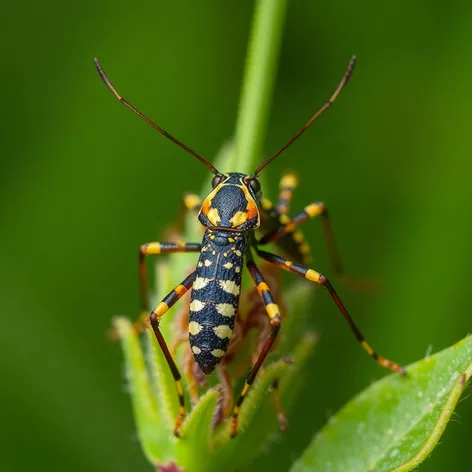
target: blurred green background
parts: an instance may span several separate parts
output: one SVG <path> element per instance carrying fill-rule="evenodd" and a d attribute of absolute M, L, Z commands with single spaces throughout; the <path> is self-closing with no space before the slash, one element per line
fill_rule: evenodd
<path fill-rule="evenodd" d="M 199 153 L 210 158 L 233 133 L 253 1 L 234 2 L 86 1 L 72 4 L 51 0 L 44 2 L 10 2 L 2 7 L 2 152 L 0 182 L 2 222 L 0 272 L 2 310 L 0 336 L 1 469 L 7 471 L 149 471 L 136 439 L 119 347 L 104 340 L 113 314 L 138 314 L 137 245 L 155 239 L 176 214 L 183 191 L 198 191 L 207 170 L 120 105 L 100 81 L 92 61 L 96 55 L 123 96 Z M 383 354 L 405 364 L 423 357 L 430 345 L 436 352 L 470 333 L 472 204 L 470 144 L 472 61 L 472 4 L 465 2 L 397 2 L 381 4 L 362 1 L 290 2 L 271 119 L 265 148 L 267 155 L 281 145 L 332 93 L 352 53 L 358 55 L 358 68 L 338 102 L 302 139 L 266 170 L 275 187 L 282 170 L 292 168 L 303 178 L 292 208 L 301 208 L 310 201 L 324 200 L 329 207 L 346 269 L 353 275 L 374 275 L 382 279 L 382 291 L 373 297 L 340 290 L 347 306 L 373 346 Z M 327 294 L 318 291 L 312 324 L 321 334 L 308 385 L 280 445 L 250 470 L 284 471 L 306 445 L 309 438 L 347 399 L 385 373 L 362 352 Z M 462 402 L 440 445 L 421 470 L 438 471 L 466 468 L 472 432 L 472 401 Z M 314 268 L 332 275 L 318 220 L 304 228 L 315 252 Z"/>

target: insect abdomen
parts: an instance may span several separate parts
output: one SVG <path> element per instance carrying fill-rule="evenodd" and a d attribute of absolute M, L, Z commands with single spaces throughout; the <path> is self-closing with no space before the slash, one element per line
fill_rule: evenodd
<path fill-rule="evenodd" d="M 207 230 L 202 243 L 202 250 L 197 267 L 196 278 L 192 288 L 190 307 L 189 328 L 190 346 L 196 362 L 205 374 L 210 374 L 226 353 L 233 330 L 239 301 L 241 282 L 243 259 L 246 242 L 245 236 L 233 233 Z"/>

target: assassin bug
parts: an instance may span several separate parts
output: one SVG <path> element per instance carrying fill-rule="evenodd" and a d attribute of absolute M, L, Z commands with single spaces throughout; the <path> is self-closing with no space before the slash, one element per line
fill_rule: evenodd
<path fill-rule="evenodd" d="M 396 363 L 378 355 L 367 342 L 355 324 L 331 283 L 325 276 L 316 271 L 272 253 L 261 250 L 259 246 L 276 241 L 290 233 L 307 220 L 325 214 L 325 206 L 320 202 L 312 203 L 286 223 L 279 226 L 258 240 L 254 231 L 260 226 L 262 193 L 258 177 L 261 171 L 294 142 L 324 111 L 330 107 L 350 78 L 357 59 L 353 56 L 341 81 L 331 97 L 306 123 L 299 131 L 250 175 L 235 172 L 221 173 L 212 164 L 161 128 L 121 97 L 110 82 L 97 59 L 95 63 L 99 75 L 118 100 L 158 131 L 204 164 L 214 175 L 212 182 L 213 189 L 203 202 L 198 215 L 199 221 L 206 229 L 201 243 L 151 242 L 140 247 L 140 266 L 144 268 L 144 260 L 147 255 L 177 252 L 196 252 L 201 253 L 196 268 L 149 313 L 149 321 L 175 379 L 180 403 L 179 413 L 173 432 L 178 438 L 185 415 L 184 396 L 180 374 L 159 328 L 160 318 L 191 288 L 189 331 L 190 344 L 195 361 L 206 375 L 210 374 L 225 355 L 233 331 L 239 300 L 243 265 L 244 261 L 262 299 L 271 325 L 270 333 L 258 358 L 249 373 L 232 413 L 231 436 L 236 436 L 239 411 L 246 395 L 279 332 L 281 321 L 280 312 L 269 287 L 254 260 L 253 251 L 261 258 L 281 268 L 326 288 L 365 351 L 382 366 L 405 376 L 406 370 Z"/>

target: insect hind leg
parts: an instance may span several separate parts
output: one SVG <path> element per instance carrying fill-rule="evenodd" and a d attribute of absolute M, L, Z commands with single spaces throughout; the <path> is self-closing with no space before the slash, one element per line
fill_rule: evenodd
<path fill-rule="evenodd" d="M 277 336 L 280 328 L 281 320 L 279 308 L 274 299 L 268 286 L 265 282 L 263 275 L 256 265 L 250 254 L 249 256 L 246 265 L 256 285 L 258 291 L 264 303 L 267 314 L 270 318 L 271 330 L 268 338 L 255 363 L 247 377 L 242 391 L 239 396 L 234 408 L 231 421 L 231 437 L 234 438 L 237 434 L 239 411 L 250 387 L 253 383 L 257 374 L 267 355 L 270 351 Z"/>
<path fill-rule="evenodd" d="M 193 272 L 180 284 L 171 291 L 151 312 L 149 316 L 149 321 L 171 371 L 176 384 L 179 401 L 179 413 L 174 426 L 174 435 L 180 438 L 180 429 L 185 417 L 185 403 L 183 389 L 181 379 L 181 375 L 170 353 L 169 349 L 159 328 L 159 323 L 160 319 L 192 286 L 196 276 L 196 272 Z"/>

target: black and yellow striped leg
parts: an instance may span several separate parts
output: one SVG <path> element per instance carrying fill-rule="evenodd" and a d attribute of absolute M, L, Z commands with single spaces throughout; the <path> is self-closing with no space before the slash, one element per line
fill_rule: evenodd
<path fill-rule="evenodd" d="M 309 205 L 302 211 L 293 217 L 291 220 L 263 236 L 259 242 L 262 245 L 274 242 L 292 232 L 298 227 L 308 220 L 315 217 L 320 216 L 322 220 L 323 227 L 323 231 L 331 263 L 337 276 L 351 288 L 355 290 L 373 290 L 374 284 L 367 282 L 359 282 L 351 280 L 346 274 L 344 270 L 335 240 L 334 235 L 326 207 L 323 202 L 314 202 Z M 301 234 L 299 237 L 302 238 Z"/>
<path fill-rule="evenodd" d="M 141 324 L 140 325 L 142 329 L 142 322 L 149 316 L 148 291 L 146 263 L 146 256 L 150 255 L 176 253 L 177 252 L 201 252 L 201 243 L 169 242 L 151 242 L 141 246 L 139 252 L 139 268 L 140 290 L 140 295 L 142 315 L 140 317 Z"/>
<path fill-rule="evenodd" d="M 279 196 L 279 200 L 276 205 L 276 209 L 279 215 L 287 215 L 289 211 L 289 207 L 294 191 L 298 185 L 298 180 L 295 174 L 291 173 L 285 173 L 281 179 L 279 186 L 280 191 Z"/>
<path fill-rule="evenodd" d="M 181 375 L 172 357 L 162 334 L 159 328 L 159 320 L 192 286 L 196 276 L 196 272 L 193 272 L 180 284 L 165 297 L 151 312 L 149 316 L 149 321 L 169 366 L 175 381 L 179 398 L 179 414 L 174 426 L 174 435 L 180 438 L 180 428 L 183 422 L 185 415 L 185 409 L 184 394 L 181 379 Z"/>
<path fill-rule="evenodd" d="M 260 368 L 271 348 L 276 338 L 280 328 L 281 319 L 279 309 L 273 297 L 269 288 L 265 282 L 262 274 L 256 265 L 253 259 L 249 256 L 246 265 L 256 285 L 258 291 L 264 303 L 266 311 L 270 319 L 271 331 L 268 338 L 255 363 L 247 377 L 242 391 L 235 405 L 232 416 L 231 427 L 231 437 L 235 437 L 237 434 L 238 418 L 241 405 L 243 402 L 249 388 L 252 384 Z"/>
<path fill-rule="evenodd" d="M 384 367 L 405 376 L 406 372 L 403 367 L 396 363 L 378 355 L 367 342 L 354 322 L 336 292 L 334 288 L 325 276 L 311 269 L 309 269 L 297 263 L 289 261 L 284 258 L 274 254 L 259 250 L 257 250 L 258 255 L 269 262 L 274 264 L 285 270 L 289 271 L 299 276 L 323 286 L 328 290 L 331 296 L 346 320 L 357 339 L 361 344 L 365 351 L 379 364 Z"/>

